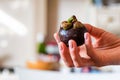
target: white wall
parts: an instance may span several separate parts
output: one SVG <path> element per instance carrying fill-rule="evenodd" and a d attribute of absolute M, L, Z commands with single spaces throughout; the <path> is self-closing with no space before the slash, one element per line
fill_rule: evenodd
<path fill-rule="evenodd" d="M 34 4 L 32 0 L 31 1 L 29 0 L 24 0 L 23 2 L 23 0 L 17 3 L 15 0 L 4 0 L 6 1 L 1 0 L 0 3 L 0 9 L 4 11 L 7 14 L 17 20 L 21 23 L 24 24 L 28 31 L 28 34 L 24 36 L 20 36 L 16 34 L 10 35 L 9 34 L 8 47 L 2 52 L 0 51 L 1 54 L 0 55 L 4 55 L 2 54 L 7 53 L 7 55 L 11 56 L 10 57 L 6 62 L 5 64 L 8 65 L 12 66 L 15 65 L 19 65 L 24 66 L 26 61 L 27 60 L 31 57 L 34 56 L 35 52 L 35 49 L 34 36 L 35 38 L 34 33 L 34 27 L 35 29 L 34 22 Z"/>

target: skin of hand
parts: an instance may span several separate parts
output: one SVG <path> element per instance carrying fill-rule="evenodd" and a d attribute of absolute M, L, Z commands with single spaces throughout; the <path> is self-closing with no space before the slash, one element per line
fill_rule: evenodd
<path fill-rule="evenodd" d="M 64 43 L 60 41 L 58 34 L 59 33 L 55 33 L 54 36 L 55 39 L 58 44 L 60 55 L 63 60 L 68 67 L 76 67 L 93 66 L 97 66 L 99 67 L 109 65 L 119 65 L 120 63 L 120 38 L 113 34 L 105 31 L 101 29 L 100 29 L 88 24 L 84 24 L 88 31 L 84 35 L 85 40 L 85 44 L 81 46 L 77 46 L 75 41 L 73 40 L 69 40 L 69 47 L 67 47 Z M 86 58 L 88 57 L 82 57 L 81 54 L 86 54 L 90 57 Z M 95 39 L 94 43 L 92 43 L 91 37 L 93 37 Z"/>

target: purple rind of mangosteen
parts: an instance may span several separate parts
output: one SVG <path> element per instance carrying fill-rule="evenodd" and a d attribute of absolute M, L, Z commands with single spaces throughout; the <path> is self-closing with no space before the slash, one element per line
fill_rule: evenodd
<path fill-rule="evenodd" d="M 68 42 L 70 40 L 74 40 L 77 44 L 77 46 L 83 45 L 85 40 L 84 39 L 84 33 L 88 31 L 87 30 L 85 27 L 78 28 L 76 29 L 70 28 L 72 29 L 64 30 L 64 29 L 60 27 L 59 34 L 60 40 L 65 43 L 67 47 L 69 47 Z"/>

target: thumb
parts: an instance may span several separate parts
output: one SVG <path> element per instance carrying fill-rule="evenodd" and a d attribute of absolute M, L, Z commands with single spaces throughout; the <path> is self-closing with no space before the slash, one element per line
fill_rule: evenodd
<path fill-rule="evenodd" d="M 85 44 L 87 52 L 87 54 L 90 58 L 91 56 L 91 59 L 96 60 L 96 55 L 94 49 L 92 45 L 92 42 L 90 34 L 87 32 L 84 34 L 85 40 Z"/>
<path fill-rule="evenodd" d="M 89 24 L 84 24 L 88 31 L 93 37 L 98 38 L 105 32 L 104 30 L 93 26 Z"/>

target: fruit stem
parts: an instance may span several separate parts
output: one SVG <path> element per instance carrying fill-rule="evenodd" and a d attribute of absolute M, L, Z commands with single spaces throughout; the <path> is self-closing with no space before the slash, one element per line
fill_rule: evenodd
<path fill-rule="evenodd" d="M 77 20 L 76 16 L 74 15 L 68 19 L 67 22 L 72 23 L 76 22 Z"/>

